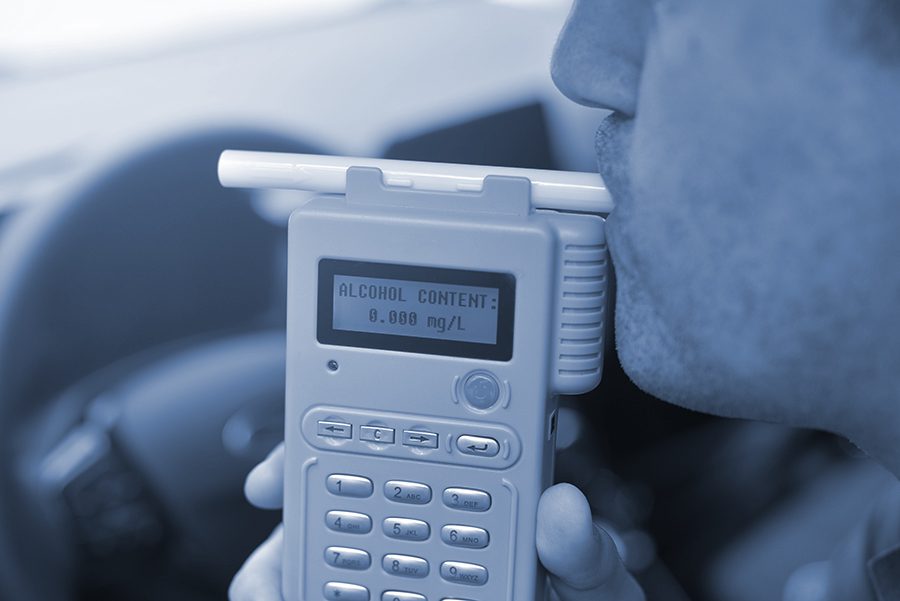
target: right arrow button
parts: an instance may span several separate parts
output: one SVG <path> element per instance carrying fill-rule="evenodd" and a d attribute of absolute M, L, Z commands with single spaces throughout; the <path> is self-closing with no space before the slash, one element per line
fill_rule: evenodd
<path fill-rule="evenodd" d="M 500 447 L 497 441 L 492 438 L 468 435 L 464 435 L 457 438 L 456 443 L 457 449 L 462 453 L 468 455 L 487 457 L 493 457 L 499 454 Z"/>

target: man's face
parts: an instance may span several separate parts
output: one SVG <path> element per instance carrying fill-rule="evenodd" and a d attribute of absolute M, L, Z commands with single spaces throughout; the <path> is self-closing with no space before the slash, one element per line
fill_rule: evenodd
<path fill-rule="evenodd" d="M 599 166 L 617 204 L 607 227 L 617 277 L 616 330 L 619 356 L 625 370 L 642 388 L 664 399 L 708 412 L 829 428 L 860 439 L 886 402 L 896 406 L 900 367 L 900 53 L 891 34 L 900 34 L 900 12 L 882 0 L 872 0 L 871 15 L 855 0 L 577 0 L 554 57 L 553 74 L 559 88 L 576 101 L 616 111 L 597 132 Z"/>

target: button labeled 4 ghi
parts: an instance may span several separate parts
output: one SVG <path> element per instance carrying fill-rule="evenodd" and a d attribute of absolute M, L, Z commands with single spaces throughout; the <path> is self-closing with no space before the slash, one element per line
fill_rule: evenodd
<path fill-rule="evenodd" d="M 426 448 L 438 448 L 438 434 L 433 432 L 414 430 L 404 430 L 403 433 L 402 444 L 406 446 Z"/>
<path fill-rule="evenodd" d="M 498 442 L 494 438 L 466 435 L 458 437 L 456 444 L 457 448 L 462 454 L 487 457 L 494 457 L 499 453 L 500 447 Z"/>

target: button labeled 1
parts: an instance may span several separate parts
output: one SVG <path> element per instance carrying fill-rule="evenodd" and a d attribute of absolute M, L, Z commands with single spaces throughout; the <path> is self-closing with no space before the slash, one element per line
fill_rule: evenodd
<path fill-rule="evenodd" d="M 340 496 L 363 498 L 369 497 L 373 491 L 373 482 L 367 478 L 359 476 L 344 474 L 333 474 L 328 476 L 326 483 L 327 490 L 333 494 Z"/>

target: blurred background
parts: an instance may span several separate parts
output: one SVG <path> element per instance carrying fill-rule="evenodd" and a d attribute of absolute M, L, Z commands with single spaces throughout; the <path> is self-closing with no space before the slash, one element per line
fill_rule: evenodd
<path fill-rule="evenodd" d="M 8 0 L 0 5 L 0 600 L 222 600 L 235 569 L 278 522 L 278 514 L 252 509 L 242 497 L 245 473 L 281 440 L 283 428 L 285 229 L 289 211 L 306 198 L 300 193 L 223 190 L 216 181 L 216 156 L 226 148 L 341 154 L 589 171 L 594 170 L 593 133 L 605 112 L 577 107 L 554 90 L 549 75 L 549 56 L 570 4 L 565 0 L 258 0 L 244 3 L 81 0 Z M 815 592 L 818 571 L 802 567 L 826 558 L 891 478 L 846 443 L 821 433 L 700 416 L 646 397 L 628 382 L 610 352 L 603 383 L 594 393 L 565 402 L 558 480 L 576 483 L 588 494 L 598 520 L 615 534 L 627 563 L 643 582 L 650 600 L 800 601 Z"/>

